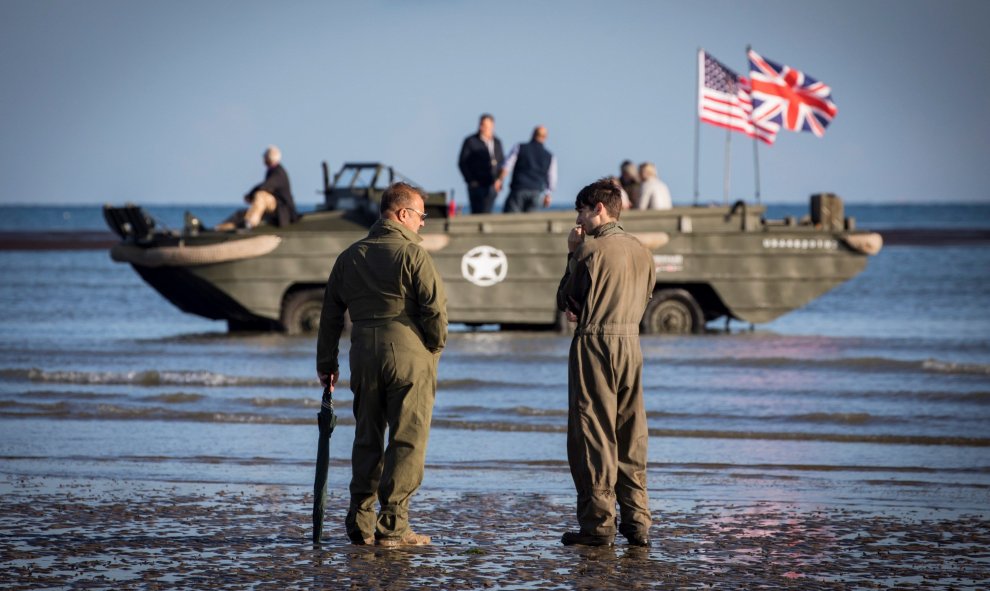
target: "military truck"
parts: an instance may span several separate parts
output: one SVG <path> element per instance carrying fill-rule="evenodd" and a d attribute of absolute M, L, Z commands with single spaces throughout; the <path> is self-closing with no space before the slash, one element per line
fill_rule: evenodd
<path fill-rule="evenodd" d="M 233 232 L 209 231 L 190 213 L 182 230 L 160 230 L 144 210 L 134 205 L 104 207 L 105 220 L 122 241 L 110 250 L 114 261 L 129 263 L 148 284 L 184 312 L 227 321 L 230 330 L 282 330 L 294 335 L 317 330 L 326 280 L 337 254 L 364 235 L 378 216 L 381 194 L 392 182 L 406 178 L 382 162 L 345 163 L 333 176 L 323 163 L 324 203 L 287 228 L 269 225 Z M 879 234 L 855 230 L 855 220 L 844 216 L 841 199 L 831 194 L 812 195 L 810 213 L 802 219 L 767 220 L 764 206 L 738 202 L 730 206 L 689 206 L 657 211 L 624 211 L 620 223 L 652 251 L 657 272 L 656 289 L 641 324 L 642 333 L 682 334 L 703 332 L 706 324 L 721 317 L 755 323 L 768 322 L 807 303 L 864 270 L 868 256 L 877 253 L 883 244 Z M 459 215 L 444 192 L 429 193 L 422 246 L 431 253 L 447 287 L 449 321 L 470 326 L 496 324 L 503 328 L 566 328 L 567 324 L 555 307 L 555 293 L 566 262 L 566 236 L 575 223 L 574 212 L 549 210 L 524 214 Z"/>

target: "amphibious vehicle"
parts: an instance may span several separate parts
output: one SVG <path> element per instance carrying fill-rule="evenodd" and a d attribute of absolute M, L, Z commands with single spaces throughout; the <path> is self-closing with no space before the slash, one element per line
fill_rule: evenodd
<path fill-rule="evenodd" d="M 403 177 L 388 165 L 373 163 L 346 163 L 335 175 L 323 164 L 324 203 L 289 226 L 262 225 L 250 230 L 219 232 L 207 229 L 190 213 L 182 230 L 161 230 L 140 206 L 104 206 L 107 224 L 122 240 L 110 250 L 113 260 L 129 264 L 159 293 L 185 312 L 227 321 L 230 330 L 282 330 L 292 334 L 311 332 L 318 327 L 324 287 L 336 255 L 363 235 L 378 216 L 379 199 L 387 186 Z M 802 306 L 861 272 L 883 244 L 879 234 L 855 229 L 855 220 L 844 216 L 841 198 L 831 194 L 811 195 L 809 214 L 800 219 L 767 220 L 764 206 L 738 202 L 730 206 L 689 206 L 657 211 L 624 211 L 620 223 L 653 251 L 657 274 L 656 289 L 641 324 L 643 333 L 699 333 L 709 321 L 724 318 L 762 324 Z M 470 325 L 498 324 L 502 328 L 567 327 L 556 308 L 555 295 L 566 261 L 566 235 L 574 225 L 574 212 L 547 210 L 522 214 L 458 215 L 444 192 L 430 193 L 422 245 L 431 253 L 447 288 L 449 322 Z"/>

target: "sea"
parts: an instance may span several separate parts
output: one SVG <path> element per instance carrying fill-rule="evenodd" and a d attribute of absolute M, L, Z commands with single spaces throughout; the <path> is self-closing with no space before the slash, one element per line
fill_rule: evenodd
<path fill-rule="evenodd" d="M 860 275 L 800 309 L 766 324 L 714 321 L 705 335 L 643 336 L 645 400 L 650 430 L 648 480 L 652 508 L 754 502 L 985 514 L 990 505 L 990 243 L 886 245 Z M 0 250 L 0 471 L 11 477 L 46 477 L 163 483 L 205 483 L 297 487 L 301 497 L 312 489 L 320 392 L 315 373 L 315 338 L 269 333 L 228 333 L 225 324 L 182 313 L 145 284 L 129 266 L 112 262 L 106 249 L 83 250 Z M 473 491 L 573 496 L 565 451 L 568 337 L 550 332 L 511 332 L 454 325 L 441 361 L 424 488 L 436 492 Z M 859 227 L 881 230 L 912 228 L 990 228 L 990 205 L 846 205 Z M 0 232 L 88 232 L 104 230 L 100 206 L 0 206 Z M 346 495 L 353 424 L 346 369 L 335 395 L 340 422 L 331 440 L 330 494 Z M 180 227 L 186 209 L 212 225 L 228 214 L 229 206 L 149 206 L 160 227 Z M 768 217 L 803 216 L 804 206 L 770 204 Z M 348 345 L 343 342 L 341 363 L 347 368 Z"/>

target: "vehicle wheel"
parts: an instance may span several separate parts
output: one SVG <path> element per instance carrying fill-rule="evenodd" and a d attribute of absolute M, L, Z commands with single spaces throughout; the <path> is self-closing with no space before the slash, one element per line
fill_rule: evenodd
<path fill-rule="evenodd" d="M 278 323 L 268 319 L 255 318 L 247 320 L 227 319 L 228 332 L 268 332 L 278 330 Z"/>
<path fill-rule="evenodd" d="M 282 308 L 281 322 L 286 332 L 291 335 L 308 334 L 316 333 L 318 331 L 323 302 L 324 290 L 315 288 L 296 291 L 286 296 Z"/>
<path fill-rule="evenodd" d="M 641 325 L 641 332 L 648 334 L 683 334 L 700 333 L 704 325 L 702 310 L 691 294 L 684 289 L 661 289 L 654 292 L 653 297 L 647 306 Z"/>

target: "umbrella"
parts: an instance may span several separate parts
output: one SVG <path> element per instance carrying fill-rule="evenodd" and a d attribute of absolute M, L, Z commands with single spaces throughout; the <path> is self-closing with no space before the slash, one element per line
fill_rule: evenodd
<path fill-rule="evenodd" d="M 327 385 L 322 396 L 321 408 L 317 416 L 319 429 L 318 447 L 314 488 L 313 523 L 313 541 L 314 545 L 320 544 L 321 540 L 327 493 L 327 482 L 329 458 L 329 441 L 337 421 L 337 417 L 334 413 L 331 387 Z"/>

